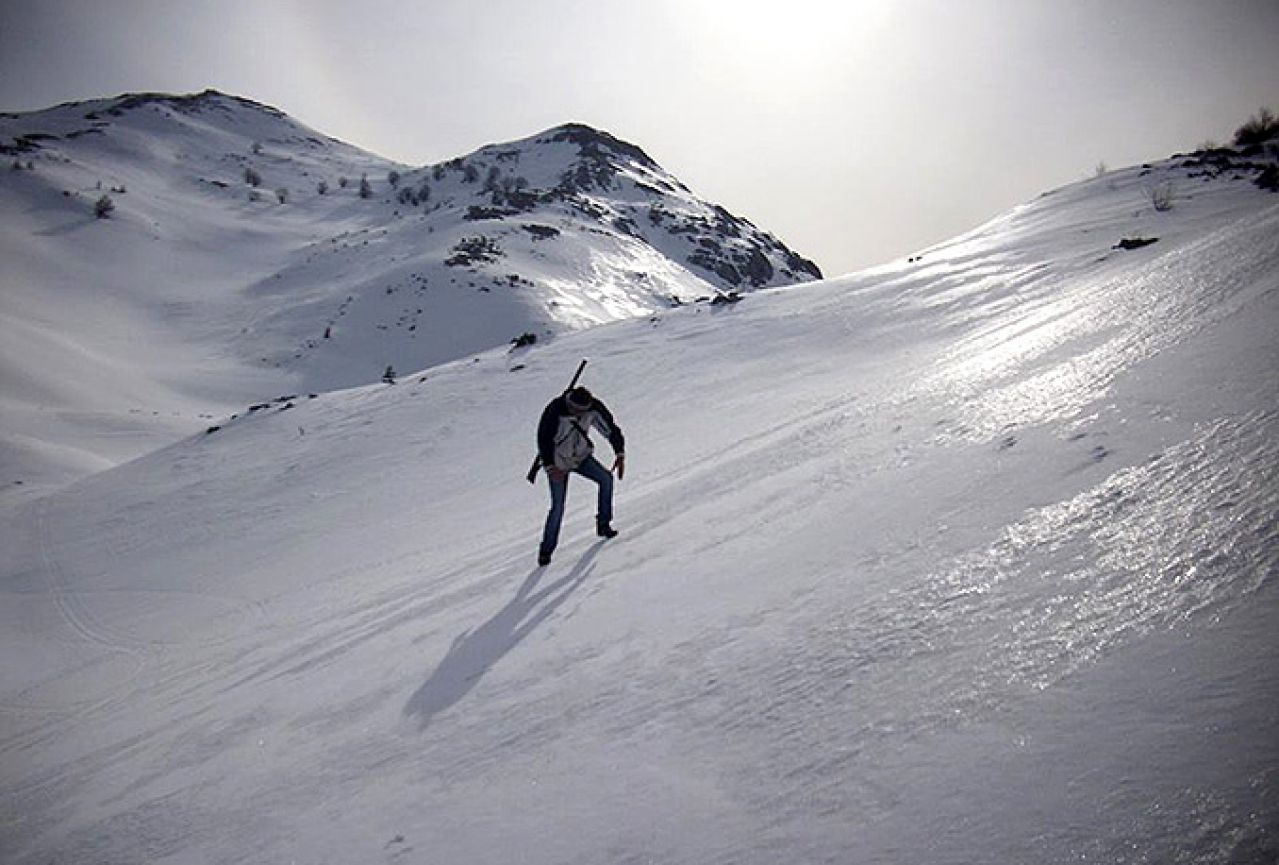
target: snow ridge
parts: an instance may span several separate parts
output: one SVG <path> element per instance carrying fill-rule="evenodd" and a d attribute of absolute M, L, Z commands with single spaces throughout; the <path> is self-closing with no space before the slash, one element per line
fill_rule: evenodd
<path fill-rule="evenodd" d="M 818 267 L 745 220 L 699 198 L 634 145 L 578 123 L 434 165 L 412 169 L 335 140 L 266 105 L 209 89 L 189 96 L 150 93 L 64 104 L 44 111 L 0 115 L 0 153 L 11 163 L 0 179 L 0 379 L 6 384 L 4 429 L 0 429 L 0 471 L 9 482 L 43 490 L 121 462 L 249 404 L 282 394 L 322 392 L 379 380 L 388 367 L 402 375 L 519 340 L 521 344 L 669 308 L 820 278 Z"/>

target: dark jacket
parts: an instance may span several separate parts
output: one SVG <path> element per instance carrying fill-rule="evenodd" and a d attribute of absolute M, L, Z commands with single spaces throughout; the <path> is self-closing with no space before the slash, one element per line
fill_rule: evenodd
<path fill-rule="evenodd" d="M 539 457 L 544 467 L 554 466 L 566 471 L 573 471 L 592 454 L 594 447 L 588 434 L 593 427 L 606 437 L 615 454 L 623 456 L 625 442 L 623 433 L 606 406 L 599 399 L 593 399 L 590 409 L 576 416 L 568 407 L 565 395 L 550 401 L 545 409 L 538 425 L 537 440 Z"/>

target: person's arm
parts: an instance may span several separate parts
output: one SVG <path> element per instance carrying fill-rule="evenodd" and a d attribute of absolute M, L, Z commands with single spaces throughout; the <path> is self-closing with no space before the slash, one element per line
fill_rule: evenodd
<path fill-rule="evenodd" d="M 616 455 L 623 456 L 625 449 L 625 439 L 622 430 L 605 404 L 597 399 L 594 406 L 595 412 L 594 422 L 596 427 L 607 439 Z"/>
<path fill-rule="evenodd" d="M 615 460 L 613 466 L 619 479 L 624 478 L 625 468 L 625 438 L 621 429 L 604 403 L 596 399 L 595 404 L 595 425 L 607 438 L 615 454 Z"/>
<path fill-rule="evenodd" d="M 555 467 L 555 436 L 558 429 L 560 412 L 558 406 L 559 398 L 547 405 L 542 415 L 538 426 L 537 437 L 538 452 L 543 466 L 549 469 Z"/>

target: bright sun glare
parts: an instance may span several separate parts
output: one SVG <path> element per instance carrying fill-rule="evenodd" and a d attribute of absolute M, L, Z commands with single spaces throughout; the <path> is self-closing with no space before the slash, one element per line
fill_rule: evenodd
<path fill-rule="evenodd" d="M 697 0 L 679 6 L 680 13 L 699 33 L 708 56 L 724 64 L 724 71 L 736 74 L 766 73 L 775 80 L 781 75 L 787 84 L 797 84 L 796 77 L 811 75 L 830 64 L 831 60 L 862 48 L 887 23 L 893 0 L 721 0 Z"/>

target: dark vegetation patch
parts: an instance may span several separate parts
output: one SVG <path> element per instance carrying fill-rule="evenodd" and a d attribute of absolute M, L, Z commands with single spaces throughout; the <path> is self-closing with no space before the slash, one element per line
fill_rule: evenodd
<path fill-rule="evenodd" d="M 1279 119 L 1268 108 L 1262 108 L 1236 130 L 1234 139 L 1235 145 L 1246 150 L 1259 147 L 1267 142 L 1279 137 Z M 1251 154 L 1245 152 L 1245 155 L 1257 155 Z"/>
<path fill-rule="evenodd" d="M 11 145 L 0 144 L 0 154 L 9 155 L 16 155 L 35 152 L 43 148 L 40 142 L 50 140 L 57 140 L 57 136 L 37 132 L 16 136 Z"/>
<path fill-rule="evenodd" d="M 474 221 L 501 219 L 510 216 L 518 215 L 521 211 L 510 208 L 475 206 L 469 206 L 463 217 L 465 220 Z"/>
<path fill-rule="evenodd" d="M 535 241 L 544 240 L 556 237 L 560 235 L 560 230 L 550 226 L 535 224 L 525 224 L 520 227 L 532 236 Z"/>
<path fill-rule="evenodd" d="M 444 265 L 451 267 L 471 267 L 478 264 L 494 262 L 503 256 L 503 252 L 495 240 L 483 235 L 463 238 L 451 249 L 452 255 L 444 261 Z"/>
<path fill-rule="evenodd" d="M 1158 242 L 1158 238 L 1132 237 L 1127 237 L 1122 239 L 1113 247 L 1114 249 L 1129 250 L 1138 249 Z"/>

